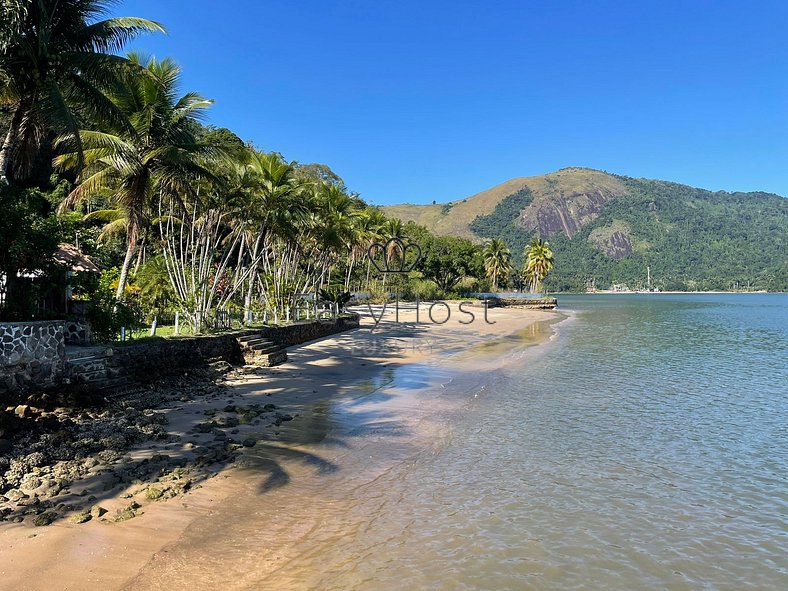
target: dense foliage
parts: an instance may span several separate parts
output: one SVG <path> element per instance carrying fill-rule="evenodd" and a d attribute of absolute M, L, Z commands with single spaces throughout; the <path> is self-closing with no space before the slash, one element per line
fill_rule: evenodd
<path fill-rule="evenodd" d="M 598 216 L 570 239 L 562 232 L 549 236 L 557 267 L 545 283 L 550 291 L 581 291 L 592 283 L 602 289 L 617 284 L 637 289 L 646 287 L 648 266 L 651 270 L 652 285 L 664 290 L 718 290 L 745 289 L 788 290 L 788 200 L 773 194 L 712 192 L 669 182 L 617 177 L 628 189 L 627 195 L 614 199 L 607 203 Z M 518 264 L 522 264 L 522 251 L 536 234 L 516 225 L 523 197 L 514 195 L 503 200 L 490 215 L 477 217 L 470 227 L 482 238 L 499 238 L 508 244 Z M 594 234 L 617 229 L 631 241 L 631 252 L 619 258 L 607 256 L 594 240 Z"/>
<path fill-rule="evenodd" d="M 173 322 L 177 315 L 191 333 L 242 324 L 287 322 L 316 303 L 342 309 L 357 290 L 380 300 L 393 292 L 430 298 L 459 294 L 487 285 L 481 248 L 467 239 L 435 237 L 424 228 L 391 220 L 349 191 L 342 179 L 325 164 L 289 162 L 278 152 L 259 149 L 226 129 L 205 126 L 199 119 L 213 102 L 179 87 L 180 67 L 171 59 L 119 54 L 125 43 L 141 33 L 164 30 L 158 23 L 137 18 L 104 18 L 112 2 L 99 0 L 45 0 L 5 3 L 0 35 L 0 202 L 5 215 L 0 220 L 0 318 L 30 319 L 75 313 L 88 315 L 98 340 L 113 340 L 123 326 L 127 329 Z M 408 271 L 392 277 L 379 272 L 366 255 L 373 246 L 383 258 L 408 262 Z M 70 261 L 56 263 L 54 253 L 84 253 L 100 266 L 101 274 Z M 422 256 L 400 250 L 408 241 L 420 244 Z M 504 282 L 508 267 L 501 264 L 493 277 Z"/>
<path fill-rule="evenodd" d="M 517 252 L 522 253 L 527 240 L 520 244 L 522 231 L 517 228 L 516 223 L 521 211 L 533 202 L 533 196 L 529 188 L 525 187 L 506 197 L 497 204 L 492 213 L 479 216 L 472 221 L 469 227 L 477 236 L 488 238 L 500 238 Z"/>

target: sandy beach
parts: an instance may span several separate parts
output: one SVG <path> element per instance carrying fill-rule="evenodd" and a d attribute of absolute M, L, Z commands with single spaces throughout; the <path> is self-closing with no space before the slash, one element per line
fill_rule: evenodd
<path fill-rule="evenodd" d="M 238 452 L 232 461 L 203 462 L 189 490 L 165 500 L 150 494 L 157 475 L 113 490 L 98 501 L 107 514 L 76 524 L 68 505 L 85 507 L 84 499 L 66 497 L 61 508 L 66 516 L 45 527 L 35 527 L 29 518 L 20 523 L 0 522 L 0 588 L 17 590 L 58 589 L 166 589 L 259 588 L 302 588 L 310 582 L 302 571 L 297 579 L 289 578 L 287 565 L 307 548 L 303 543 L 328 531 L 353 536 L 353 528 L 363 527 L 364 486 L 383 476 L 392 462 L 406 461 L 415 454 L 427 453 L 451 434 L 433 416 L 435 410 L 473 392 L 475 378 L 505 364 L 514 353 L 550 337 L 552 325 L 564 317 L 561 313 L 512 309 L 490 309 L 466 308 L 476 314 L 473 323 L 452 304 L 452 316 L 444 324 L 431 323 L 427 305 L 417 312 L 412 309 L 360 309 L 363 328 L 290 349 L 287 364 L 262 370 L 237 369 L 227 374 L 222 391 L 165 402 L 155 410 L 165 416 L 169 441 L 140 445 L 128 454 L 136 460 L 164 455 L 178 457 L 187 468 L 207 443 L 232 439 Z M 266 421 L 229 421 L 252 408 Z M 334 438 L 335 420 L 341 414 L 346 432 L 358 437 Z M 449 382 L 457 390 L 449 403 L 440 394 Z M 111 519 L 135 504 L 132 519 L 116 521 Z M 331 477 L 341 471 L 343 487 L 332 488 Z M 446 319 L 446 309 L 436 308 L 432 315 L 437 322 Z M 213 429 L 199 429 L 208 416 L 213 419 Z M 265 404 L 275 405 L 276 413 L 261 414 Z M 353 503 L 343 492 L 352 484 Z M 74 483 L 69 490 L 81 490 L 81 484 Z"/>

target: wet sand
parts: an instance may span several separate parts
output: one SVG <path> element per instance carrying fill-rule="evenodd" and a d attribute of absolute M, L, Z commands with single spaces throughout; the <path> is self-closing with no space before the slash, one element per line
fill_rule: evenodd
<path fill-rule="evenodd" d="M 420 324 L 415 324 L 416 311 L 387 309 L 376 328 L 368 310 L 362 308 L 362 328 L 289 350 L 288 364 L 235 380 L 226 395 L 234 404 L 273 403 L 296 419 L 257 432 L 258 443 L 247 450 L 241 460 L 181 497 L 144 506 L 144 514 L 125 522 L 73 524 L 63 521 L 44 528 L 12 523 L 0 525 L 0 589 L 189 589 L 311 588 L 310 568 L 287 568 L 295 562 L 320 564 L 320 556 L 308 556 L 365 526 L 364 514 L 380 499 L 364 497 L 369 484 L 384 479 L 393 466 L 439 449 L 452 433 L 438 418 L 442 408 L 470 395 L 479 383 L 474 379 L 504 363 L 517 351 L 550 335 L 549 324 L 562 317 L 559 313 L 508 309 L 489 309 L 485 323 L 483 309 L 469 308 L 477 317 L 472 324 L 459 324 L 469 317 L 460 315 L 453 304 L 453 316 L 444 324 L 430 323 L 426 306 L 420 310 Z M 202 408 L 169 410 L 170 430 L 186 431 Z M 128 502 L 116 497 L 101 504 L 111 510 Z M 442 321 L 446 314 L 436 308 L 434 318 Z M 453 391 L 449 401 L 442 394 L 449 385 Z M 213 402 L 220 409 L 225 399 Z M 380 319 L 381 308 L 372 311 Z"/>

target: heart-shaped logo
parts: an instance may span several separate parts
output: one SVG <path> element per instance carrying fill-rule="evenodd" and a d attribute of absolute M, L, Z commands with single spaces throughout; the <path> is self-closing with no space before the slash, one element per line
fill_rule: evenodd
<path fill-rule="evenodd" d="M 393 237 L 384 243 L 386 244 L 376 243 L 371 244 L 368 250 L 369 259 L 371 263 L 379 273 L 388 274 L 403 274 L 412 271 L 421 258 L 422 254 L 421 248 L 418 244 L 412 243 L 405 244 L 400 238 Z M 407 262 L 407 256 L 409 252 L 413 255 L 413 261 Z M 376 259 L 382 254 L 382 266 Z"/>

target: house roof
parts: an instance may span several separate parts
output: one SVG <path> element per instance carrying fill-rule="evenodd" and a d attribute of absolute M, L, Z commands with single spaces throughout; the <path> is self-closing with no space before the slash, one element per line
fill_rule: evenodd
<path fill-rule="evenodd" d="M 66 267 L 75 272 L 93 272 L 97 273 L 101 271 L 96 264 L 86 255 L 73 245 L 65 243 L 61 243 L 53 255 L 55 262 Z"/>

